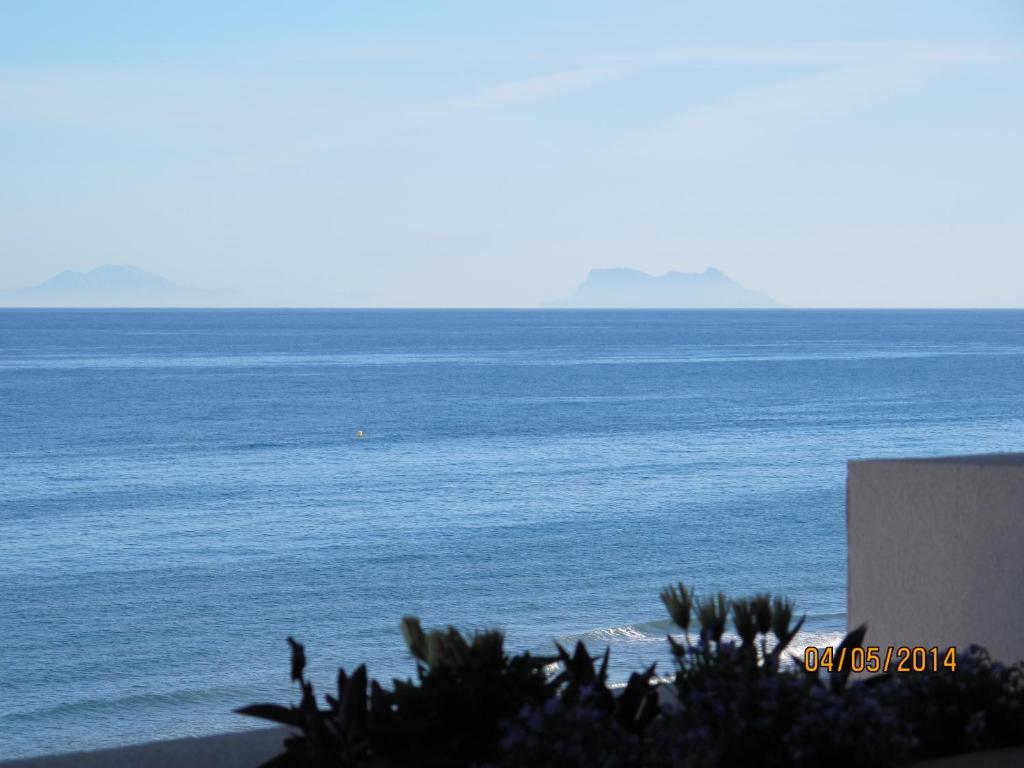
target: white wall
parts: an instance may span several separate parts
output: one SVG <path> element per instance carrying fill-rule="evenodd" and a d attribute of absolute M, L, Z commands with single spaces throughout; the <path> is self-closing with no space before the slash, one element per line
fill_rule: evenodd
<path fill-rule="evenodd" d="M 998 660 L 1013 661 L 1024 658 L 1024 454 L 849 462 L 847 496 L 848 562 L 848 627 L 868 623 L 868 645 L 985 646 Z"/>

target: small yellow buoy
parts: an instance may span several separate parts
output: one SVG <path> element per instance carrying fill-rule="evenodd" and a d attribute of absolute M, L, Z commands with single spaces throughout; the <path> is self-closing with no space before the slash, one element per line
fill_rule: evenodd
<path fill-rule="evenodd" d="M 365 437 L 364 431 L 360 429 L 356 431 L 355 436 L 356 438 L 360 438 L 360 439 Z"/>

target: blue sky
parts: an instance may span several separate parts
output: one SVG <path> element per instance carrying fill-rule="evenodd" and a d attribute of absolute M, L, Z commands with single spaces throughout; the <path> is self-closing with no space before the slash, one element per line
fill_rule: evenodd
<path fill-rule="evenodd" d="M 633 267 L 657 274 L 716 266 L 743 283 L 793 306 L 1024 306 L 1024 4 L 1016 0 L 965 2 L 449 3 L 220 3 L 36 2 L 5 6 L 0 48 L 0 289 L 31 285 L 62 270 L 131 263 L 188 285 L 238 289 L 251 304 L 311 306 L 535 306 L 567 296 L 592 267 Z"/>

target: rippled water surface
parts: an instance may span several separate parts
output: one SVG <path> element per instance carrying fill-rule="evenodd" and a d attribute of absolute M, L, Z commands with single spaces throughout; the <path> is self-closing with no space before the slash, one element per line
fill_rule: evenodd
<path fill-rule="evenodd" d="M 617 673 L 665 656 L 658 588 L 681 577 L 705 590 L 785 592 L 809 615 L 807 641 L 827 640 L 845 626 L 844 479 L 847 458 L 1024 450 L 1024 312 L 113 311 L 0 311 L 0 715 L 0 740 L 8 757 L 244 727 L 233 706 L 288 696 L 286 635 L 306 642 L 315 679 L 327 684 L 336 665 L 366 662 L 381 680 L 412 673 L 397 630 L 400 616 L 414 612 L 430 625 L 502 626 L 514 647 L 546 650 L 554 637 L 612 644 Z"/>

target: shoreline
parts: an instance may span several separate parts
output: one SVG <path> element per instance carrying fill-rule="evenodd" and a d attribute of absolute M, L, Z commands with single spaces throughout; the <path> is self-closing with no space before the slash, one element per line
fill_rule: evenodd
<path fill-rule="evenodd" d="M 255 768 L 281 751 L 287 728 L 260 728 L 234 732 L 149 742 L 95 750 L 44 755 L 0 761 L 0 768 L 166 768 L 185 766 L 202 766 L 212 768 Z"/>

